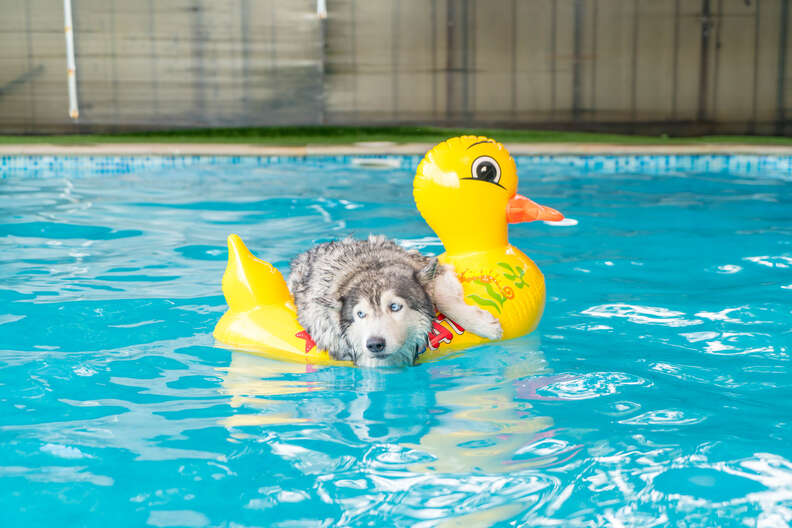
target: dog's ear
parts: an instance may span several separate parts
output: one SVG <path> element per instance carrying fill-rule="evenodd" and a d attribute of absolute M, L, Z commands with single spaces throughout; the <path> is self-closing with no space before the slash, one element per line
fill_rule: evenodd
<path fill-rule="evenodd" d="M 325 296 L 322 296 L 314 298 L 314 302 L 320 305 L 330 309 L 338 311 L 342 308 L 343 302 L 343 298 L 337 300 L 329 298 Z"/>
<path fill-rule="evenodd" d="M 438 261 L 436 257 L 432 257 L 426 265 L 421 269 L 416 272 L 416 277 L 421 285 L 425 285 L 432 281 L 435 278 L 438 267 Z"/>

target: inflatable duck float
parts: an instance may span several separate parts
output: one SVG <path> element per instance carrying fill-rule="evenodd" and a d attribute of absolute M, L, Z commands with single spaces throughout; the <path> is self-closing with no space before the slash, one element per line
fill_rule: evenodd
<path fill-rule="evenodd" d="M 518 337 L 534 331 L 542 315 L 545 302 L 544 277 L 533 261 L 508 243 L 508 224 L 538 220 L 559 221 L 564 216 L 554 209 L 542 206 L 517 193 L 518 179 L 514 160 L 502 144 L 485 137 L 463 136 L 447 140 L 430 150 L 419 165 L 413 184 L 415 202 L 420 213 L 440 239 L 447 251 L 437 258 L 442 263 L 453 265 L 464 289 L 466 301 L 489 311 L 501 321 L 504 340 Z M 220 343 L 272 358 L 314 365 L 352 365 L 351 361 L 334 361 L 327 352 L 319 349 L 297 321 L 294 303 L 284 278 L 272 265 L 252 255 L 239 236 L 233 234 L 228 237 L 229 259 L 222 281 L 222 288 L 229 308 L 214 328 L 214 336 Z M 438 312 L 425 350 L 417 357 L 418 364 L 447 355 L 451 351 L 488 341 L 467 331 Z"/>

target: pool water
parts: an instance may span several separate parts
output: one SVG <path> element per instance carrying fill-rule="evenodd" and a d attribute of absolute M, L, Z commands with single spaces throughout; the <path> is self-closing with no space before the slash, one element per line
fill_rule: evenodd
<path fill-rule="evenodd" d="M 210 333 L 226 307 L 220 289 L 229 232 L 239 233 L 253 251 L 287 273 L 290 258 L 314 244 L 343 236 L 383 233 L 430 254 L 443 248 L 415 211 L 410 183 L 418 158 L 325 158 L 7 159 L 0 186 L 0 526 L 641 526 L 786 526 L 792 522 L 792 175 L 788 160 L 725 157 L 519 158 L 520 192 L 575 219 L 563 225 L 527 224 L 510 227 L 510 241 L 531 256 L 545 273 L 548 295 L 545 315 L 536 333 L 521 339 L 478 347 L 440 361 L 400 370 L 313 368 L 269 360 L 216 346 Z"/>

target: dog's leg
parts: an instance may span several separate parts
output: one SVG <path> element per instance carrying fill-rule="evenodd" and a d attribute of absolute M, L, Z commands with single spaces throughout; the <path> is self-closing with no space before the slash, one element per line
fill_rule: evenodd
<path fill-rule="evenodd" d="M 467 331 L 488 339 L 500 339 L 502 335 L 502 329 L 499 320 L 485 310 L 465 303 L 463 288 L 456 275 L 452 266 L 445 265 L 440 268 L 432 283 L 432 300 L 439 311 L 461 326 Z"/>

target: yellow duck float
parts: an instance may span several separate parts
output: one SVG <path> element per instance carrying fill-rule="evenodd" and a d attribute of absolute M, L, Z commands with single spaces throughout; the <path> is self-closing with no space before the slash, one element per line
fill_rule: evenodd
<path fill-rule="evenodd" d="M 517 193 L 518 179 L 514 160 L 502 144 L 485 137 L 463 136 L 447 140 L 430 150 L 419 165 L 413 184 L 415 202 L 420 213 L 440 239 L 447 251 L 437 258 L 442 263 L 453 265 L 463 287 L 467 301 L 489 311 L 500 319 L 504 340 L 518 337 L 534 331 L 542 315 L 545 302 L 544 277 L 533 261 L 508 243 L 508 224 L 538 220 L 559 221 L 564 216 L 556 210 L 539 205 Z M 229 259 L 222 281 L 222 288 L 229 308 L 214 328 L 214 336 L 220 343 L 272 358 L 314 365 L 352 365 L 351 361 L 334 361 L 326 351 L 317 349 L 309 335 L 298 323 L 293 299 L 281 274 L 270 264 L 252 255 L 238 235 L 228 236 Z M 438 313 L 425 351 L 418 356 L 418 364 L 447 355 L 451 351 L 488 341 L 467 331 Z"/>

